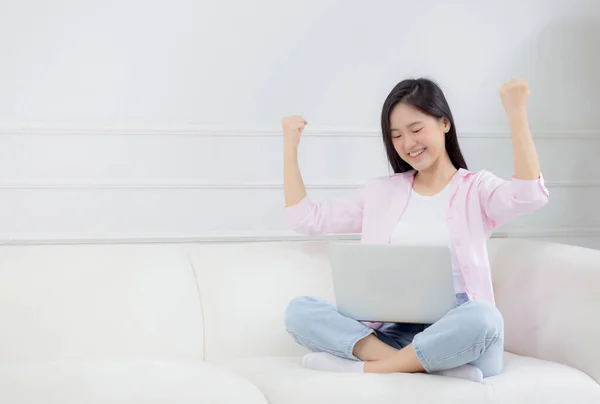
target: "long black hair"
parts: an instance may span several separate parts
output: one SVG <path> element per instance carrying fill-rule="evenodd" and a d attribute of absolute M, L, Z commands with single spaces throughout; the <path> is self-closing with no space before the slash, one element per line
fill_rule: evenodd
<path fill-rule="evenodd" d="M 428 79 L 420 78 L 418 79 L 406 79 L 397 84 L 388 95 L 383 105 L 381 117 L 381 123 L 383 139 L 389 163 L 393 169 L 394 173 L 400 173 L 412 170 L 414 168 L 400 158 L 393 145 L 390 124 L 390 115 L 396 105 L 403 103 L 413 106 L 425 114 L 438 118 L 446 118 L 450 123 L 450 129 L 445 136 L 445 147 L 451 161 L 455 168 L 467 169 L 467 165 L 464 159 L 458 143 L 456 128 L 450 108 L 442 91 L 436 83 Z"/>

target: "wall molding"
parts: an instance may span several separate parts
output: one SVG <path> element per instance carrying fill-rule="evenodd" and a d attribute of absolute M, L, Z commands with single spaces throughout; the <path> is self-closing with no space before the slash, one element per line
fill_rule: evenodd
<path fill-rule="evenodd" d="M 114 179 L 101 181 L 90 179 L 73 180 L 67 179 L 36 179 L 35 180 L 4 182 L 0 181 L 0 190 L 30 189 L 39 190 L 65 189 L 74 190 L 122 189 L 127 190 L 173 190 L 190 189 L 213 190 L 283 190 L 283 182 L 214 182 L 181 180 L 155 181 L 133 180 L 118 180 Z M 352 190 L 360 188 L 364 183 L 358 182 L 325 182 L 321 183 L 307 183 L 305 188 L 320 190 Z M 574 180 L 572 181 L 546 181 L 545 185 L 549 188 L 595 188 L 600 187 L 600 180 Z"/>
<path fill-rule="evenodd" d="M 0 124 L 0 136 L 21 135 L 67 135 L 90 136 L 189 136 L 212 137 L 282 137 L 280 126 L 234 125 L 204 125 L 170 126 L 77 126 L 69 125 L 59 126 L 48 124 L 16 125 Z M 379 138 L 381 134 L 379 128 L 366 127 L 319 126 L 308 126 L 303 136 L 311 137 L 340 138 Z M 600 130 L 574 130 L 565 128 L 561 130 L 537 130 L 533 128 L 533 136 L 537 139 L 600 139 Z M 510 130 L 503 128 L 486 129 L 469 128 L 460 130 L 459 138 L 511 138 Z"/>
<path fill-rule="evenodd" d="M 357 235 L 336 235 L 317 237 L 311 237 L 285 232 L 274 232 L 266 234 L 196 234 L 188 235 L 166 234 L 96 234 L 92 233 L 84 234 L 41 234 L 19 233 L 12 234 L 0 233 L 0 245 L 35 245 L 78 244 L 164 244 L 199 243 L 258 242 L 346 241 L 355 241 L 361 238 Z M 539 238 L 552 239 L 579 238 L 600 238 L 600 226 L 589 226 L 591 227 L 540 229 L 535 230 L 515 229 L 495 232 L 491 238 L 514 238 L 535 239 Z"/>

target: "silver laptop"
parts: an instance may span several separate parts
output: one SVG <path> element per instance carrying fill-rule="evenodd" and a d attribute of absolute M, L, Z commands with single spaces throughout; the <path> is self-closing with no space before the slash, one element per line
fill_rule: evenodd
<path fill-rule="evenodd" d="M 329 246 L 329 253 L 337 308 L 340 313 L 350 318 L 361 321 L 401 322 L 433 324 L 450 310 L 456 307 L 456 297 L 452 273 L 450 252 L 447 247 L 384 245 L 371 245 L 355 243 L 334 243 Z"/>

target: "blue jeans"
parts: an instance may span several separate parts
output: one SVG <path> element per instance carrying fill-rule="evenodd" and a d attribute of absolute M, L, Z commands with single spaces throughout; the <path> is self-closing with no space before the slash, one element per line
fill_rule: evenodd
<path fill-rule="evenodd" d="M 375 330 L 360 322 L 341 315 L 333 305 L 323 300 L 311 297 L 296 297 L 288 306 L 285 317 L 285 325 L 288 332 L 296 342 L 315 352 L 326 352 L 347 359 L 359 360 L 353 354 L 354 345 L 360 340 L 373 333 L 379 340 L 399 350 L 412 343 L 417 356 L 426 372 L 430 373 L 453 368 L 466 364 L 470 364 L 479 368 L 485 378 L 501 373 L 503 366 L 503 351 L 504 323 L 500 312 L 492 305 L 483 301 L 469 301 L 463 293 L 457 297 L 457 307 L 451 310 L 442 318 L 433 324 L 385 323 L 379 330 Z"/>

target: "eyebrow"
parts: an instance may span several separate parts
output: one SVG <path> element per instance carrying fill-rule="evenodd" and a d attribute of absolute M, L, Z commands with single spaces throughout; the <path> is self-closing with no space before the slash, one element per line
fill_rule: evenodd
<path fill-rule="evenodd" d="M 419 124 L 423 124 L 423 122 L 421 121 L 416 121 L 406 126 L 410 128 L 411 127 Z M 391 132 L 398 131 L 400 130 L 396 128 L 391 128 Z"/>

